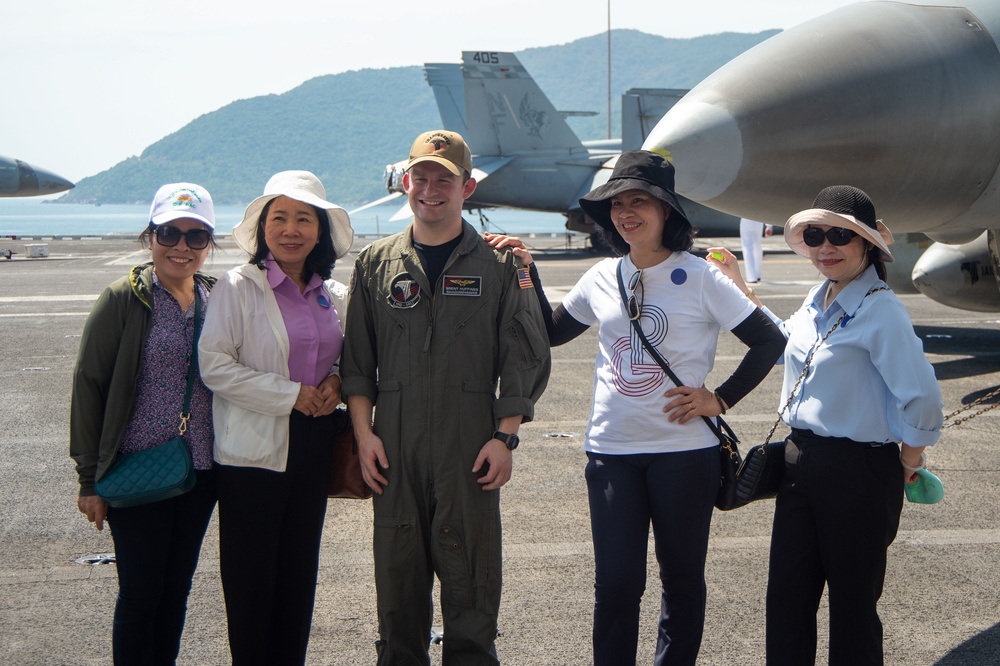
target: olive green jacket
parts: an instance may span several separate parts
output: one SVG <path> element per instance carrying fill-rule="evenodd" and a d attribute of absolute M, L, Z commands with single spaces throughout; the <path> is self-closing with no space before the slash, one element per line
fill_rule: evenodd
<path fill-rule="evenodd" d="M 152 318 L 153 269 L 151 263 L 133 267 L 127 276 L 113 283 L 102 292 L 86 322 L 81 338 L 73 380 L 70 411 L 70 456 L 75 460 L 82 496 L 95 495 L 94 482 L 103 476 L 113 463 L 126 425 L 133 409 L 136 386 Z M 195 277 L 198 283 L 211 290 L 216 278 L 198 272 Z"/>

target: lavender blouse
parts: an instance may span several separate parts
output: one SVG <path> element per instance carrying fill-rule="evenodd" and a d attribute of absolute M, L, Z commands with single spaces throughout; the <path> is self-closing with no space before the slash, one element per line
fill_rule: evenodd
<path fill-rule="evenodd" d="M 121 454 L 153 448 L 177 436 L 186 391 L 189 362 L 193 346 L 194 326 L 194 303 L 185 313 L 173 296 L 160 285 L 154 273 L 152 319 L 137 382 L 134 405 L 119 447 Z M 195 468 L 199 470 L 211 469 L 213 440 L 212 395 L 196 372 L 191 401 L 191 416 L 185 436 L 191 452 Z M 208 290 L 198 285 L 202 303 L 200 317 L 204 320 L 208 296 Z"/>
<path fill-rule="evenodd" d="M 313 274 L 304 292 L 300 292 L 298 287 L 281 269 L 269 254 L 265 262 L 267 280 L 275 295 L 285 326 L 289 340 L 289 379 L 307 386 L 316 387 L 331 373 L 340 357 L 343 344 L 343 331 L 336 311 L 323 288 L 322 278 Z"/>

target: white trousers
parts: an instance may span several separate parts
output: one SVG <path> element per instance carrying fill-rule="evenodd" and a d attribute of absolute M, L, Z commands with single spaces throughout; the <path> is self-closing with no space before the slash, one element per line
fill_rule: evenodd
<path fill-rule="evenodd" d="M 758 282 L 761 278 L 761 268 L 763 256 L 762 240 L 764 229 L 764 223 L 742 218 L 740 222 L 740 234 L 745 270 L 745 281 L 750 282 Z"/>

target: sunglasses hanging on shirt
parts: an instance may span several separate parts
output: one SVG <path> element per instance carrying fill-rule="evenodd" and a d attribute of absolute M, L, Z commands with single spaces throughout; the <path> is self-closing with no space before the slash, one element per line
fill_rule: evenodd
<path fill-rule="evenodd" d="M 638 320 L 641 316 L 642 307 L 641 303 L 636 296 L 636 290 L 641 287 L 641 281 L 642 269 L 638 269 L 631 277 L 628 284 L 628 297 L 626 303 L 627 312 L 629 320 L 633 321 Z"/>

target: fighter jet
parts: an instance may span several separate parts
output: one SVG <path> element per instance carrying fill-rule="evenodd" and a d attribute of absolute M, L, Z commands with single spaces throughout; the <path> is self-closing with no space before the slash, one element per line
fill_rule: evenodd
<path fill-rule="evenodd" d="M 1000 4 L 994 0 L 939 1 L 935 2 L 864 2 L 847 6 L 784 31 L 737 57 L 696 86 L 665 115 L 645 141 L 644 147 L 665 154 L 677 167 L 677 190 L 691 199 L 729 213 L 781 225 L 794 212 L 808 207 L 817 192 L 829 184 L 854 184 L 871 194 L 880 216 L 902 242 L 928 237 L 943 244 L 928 249 L 905 278 L 931 298 L 958 308 L 1000 312 L 1000 253 L 998 247 L 1000 192 Z"/>
<path fill-rule="evenodd" d="M 687 91 L 664 89 L 632 89 L 622 95 L 622 138 L 581 142 L 565 120 L 568 115 L 594 115 L 590 112 L 558 112 L 513 53 L 470 51 L 462 53 L 462 63 L 429 63 L 424 66 L 425 77 L 434 92 L 444 128 L 463 134 L 472 150 L 477 189 L 465 206 L 471 210 L 505 207 L 565 214 L 567 229 L 594 235 L 594 225 L 580 208 L 577 199 L 609 179 L 614 159 L 624 150 L 637 149 L 658 119 Z M 703 235 L 736 235 L 739 219 L 684 200 L 685 212 Z M 402 180 L 405 160 L 386 167 L 385 179 L 389 195 L 358 210 L 387 202 L 403 195 Z M 400 221 L 412 216 L 407 205 L 389 221 Z"/>
<path fill-rule="evenodd" d="M 52 194 L 72 189 L 75 184 L 49 171 L 35 167 L 23 161 L 0 156 L 0 197 L 25 197 Z"/>

